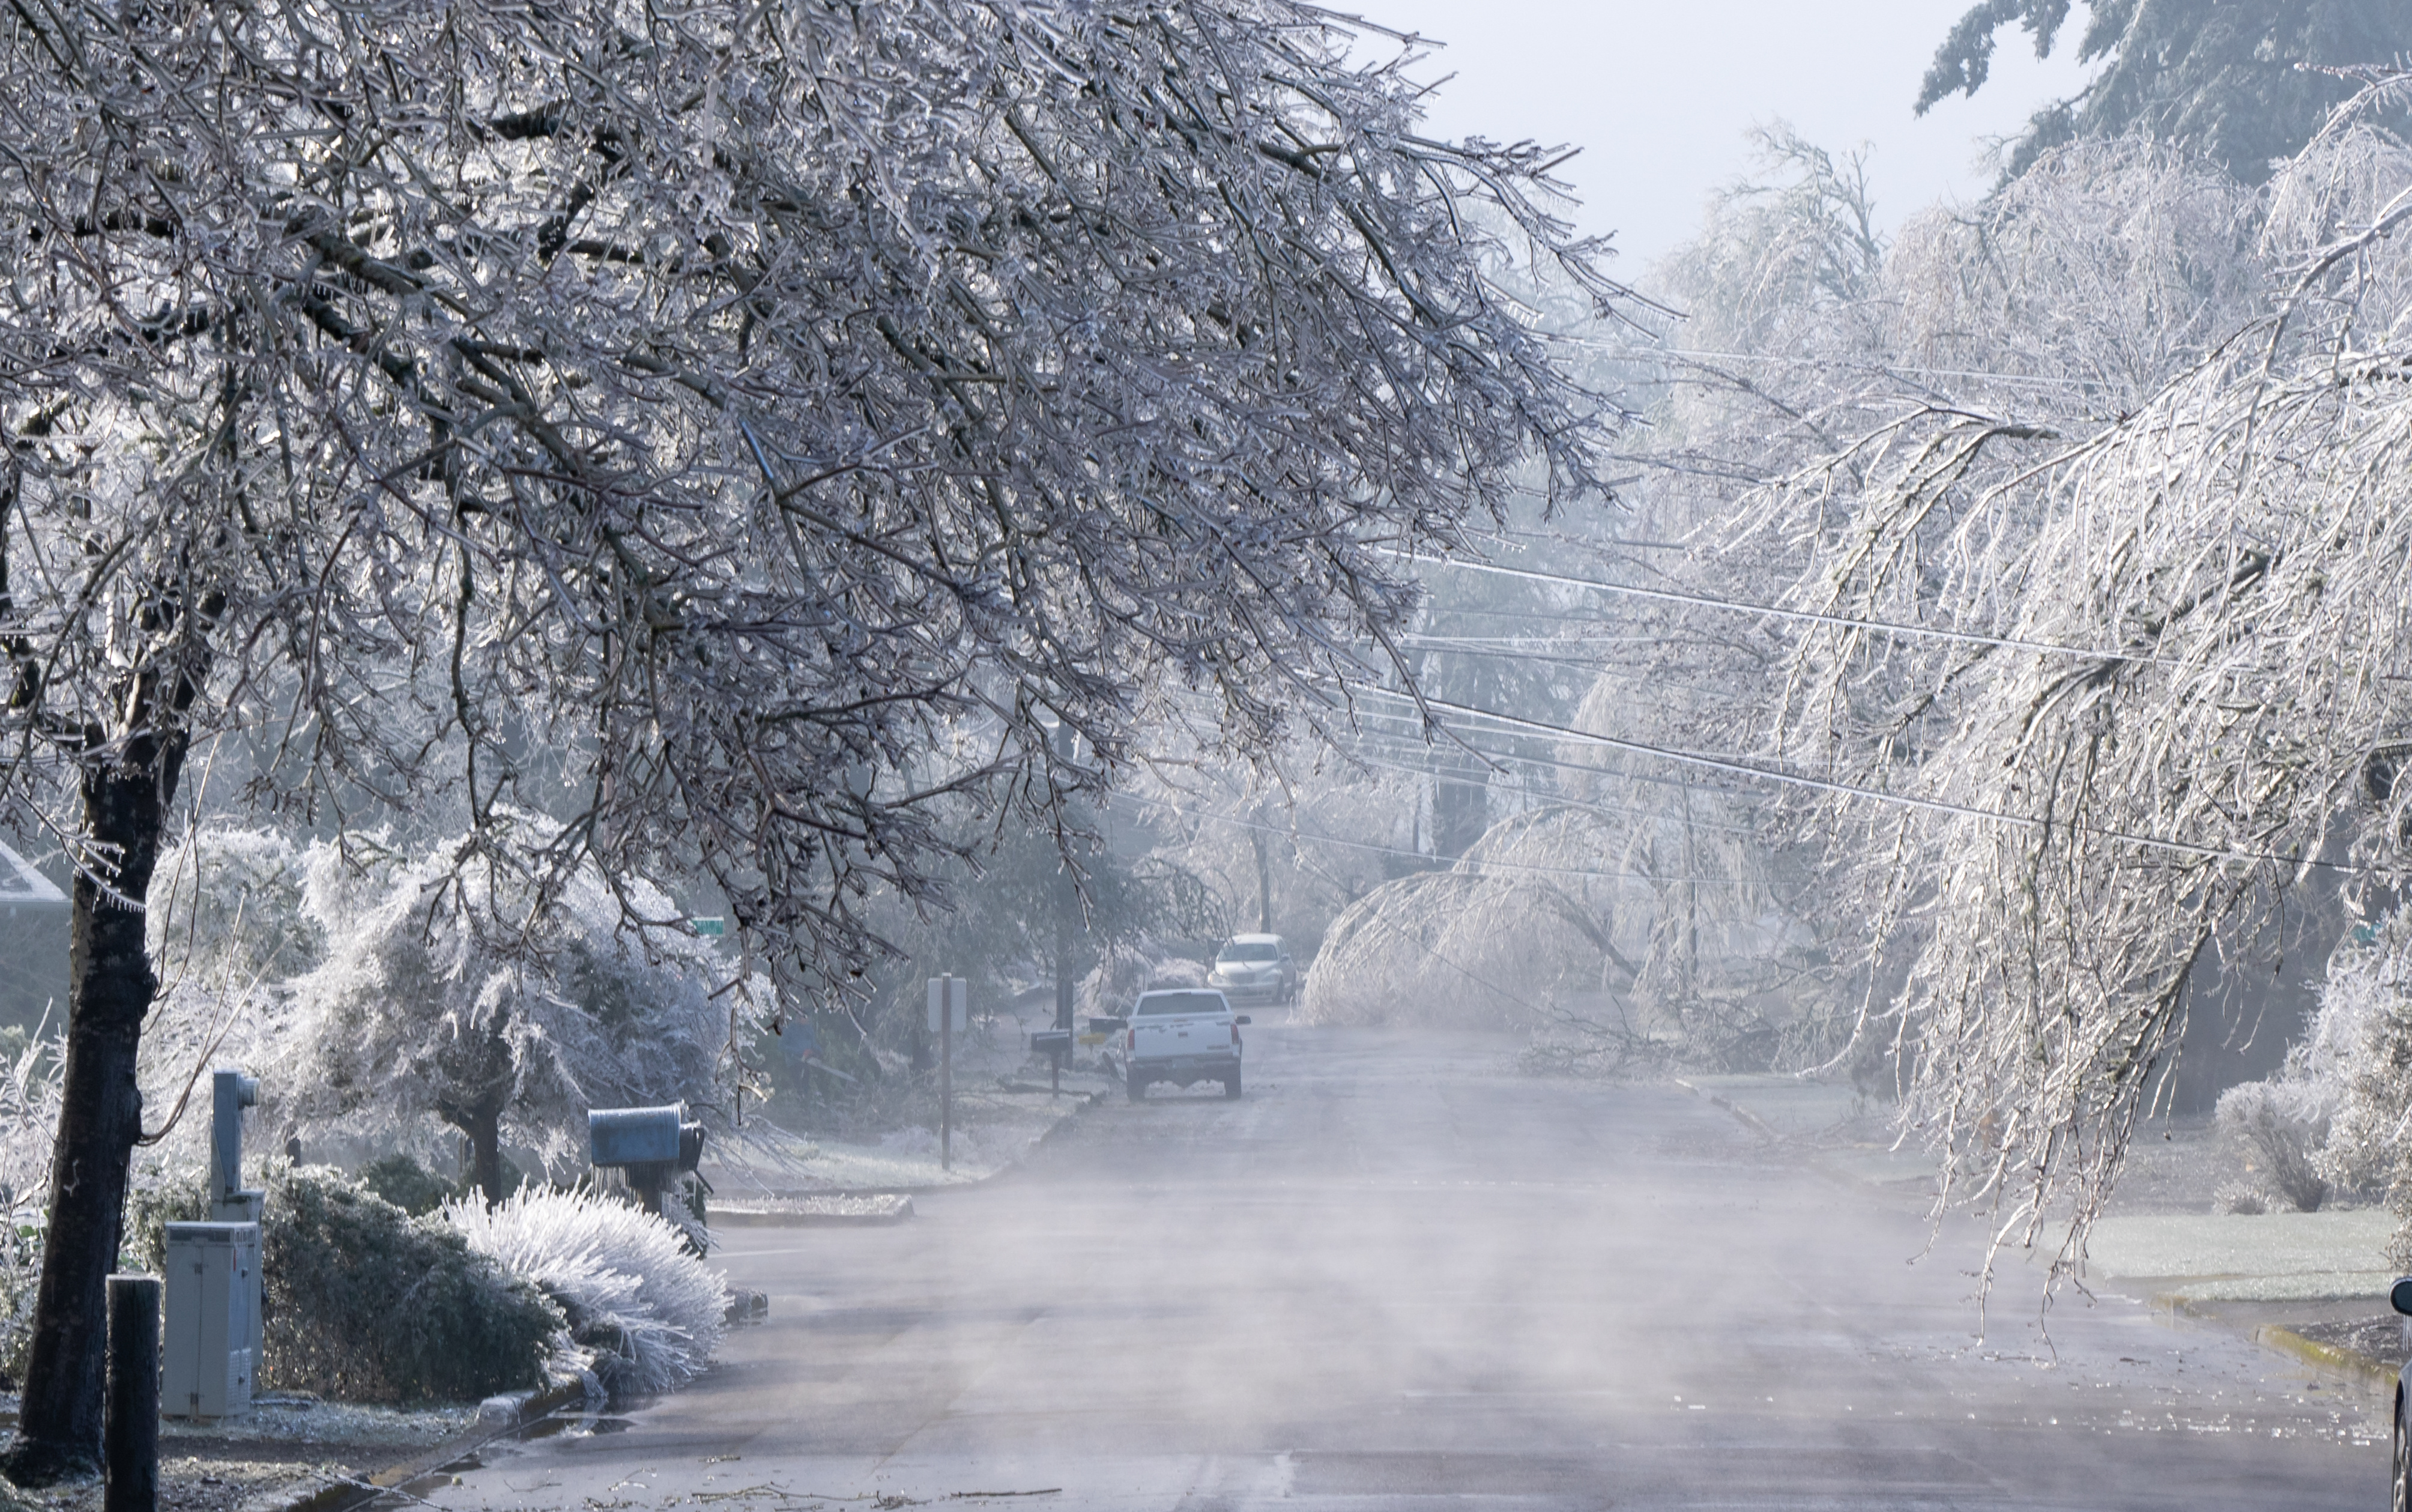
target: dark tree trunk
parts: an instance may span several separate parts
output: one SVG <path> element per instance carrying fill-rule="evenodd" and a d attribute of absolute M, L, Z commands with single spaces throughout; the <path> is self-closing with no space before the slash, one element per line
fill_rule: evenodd
<path fill-rule="evenodd" d="M 507 1195 L 502 1170 L 499 1131 L 505 1098 L 490 1093 L 468 1104 L 442 1101 L 438 1103 L 439 1116 L 463 1134 L 470 1146 L 472 1177 L 488 1208 L 495 1207 Z"/>
<path fill-rule="evenodd" d="M 145 947 L 145 902 L 180 773 L 184 743 L 179 736 L 133 740 L 116 764 L 88 771 L 82 785 L 86 834 L 112 873 L 108 889 L 84 872 L 74 880 L 69 1001 L 63 1104 L 55 1138 L 47 1232 L 17 1438 L 0 1467 L 18 1484 L 38 1485 L 98 1470 L 102 1444 L 106 1348 L 106 1276 L 116 1268 L 131 1151 L 142 1131 L 136 1067 L 140 1034 L 157 985 Z"/>
<path fill-rule="evenodd" d="M 489 1209 L 498 1204 L 505 1195 L 499 1143 L 499 1114 L 489 1114 L 478 1121 L 468 1132 L 472 1143 L 474 1177 Z"/>

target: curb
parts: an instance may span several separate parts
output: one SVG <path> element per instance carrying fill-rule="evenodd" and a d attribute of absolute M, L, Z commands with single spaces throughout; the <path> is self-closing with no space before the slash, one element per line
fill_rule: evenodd
<path fill-rule="evenodd" d="M 864 1198 L 889 1196 L 911 1197 L 960 1191 L 980 1186 L 1014 1171 L 1034 1152 L 1057 1136 L 1075 1120 L 1106 1099 L 1107 1091 L 1066 1090 L 1062 1097 L 1076 1104 L 1063 1117 L 1058 1119 L 1019 1153 L 985 1175 L 951 1182 L 836 1188 L 814 1191 L 772 1194 L 776 1197 L 788 1200 L 808 1200 L 812 1198 Z M 742 1221 L 731 1226 L 748 1226 Z M 716 1206 L 713 1222 L 718 1221 Z"/>
<path fill-rule="evenodd" d="M 2247 1335 L 2252 1343 L 2315 1369 L 2344 1377 L 2375 1390 L 2390 1390 L 2397 1378 L 2398 1371 L 2359 1351 L 2316 1341 L 2279 1325 L 2258 1325 Z M 2173 1317 L 2182 1317 L 2203 1327 L 2219 1328 L 2222 1322 L 2216 1314 L 2181 1294 L 2159 1294 L 2150 1298 L 2151 1306 Z"/>
<path fill-rule="evenodd" d="M 2308 1339 L 2289 1329 L 2274 1325 L 2257 1326 L 2251 1336 L 2255 1343 L 2320 1370 L 2348 1377 L 2371 1388 L 2383 1391 L 2393 1386 L 2397 1372 L 2357 1351 Z"/>
<path fill-rule="evenodd" d="M 791 1208 L 754 1206 L 719 1207 L 710 1213 L 707 1227 L 759 1227 L 873 1226 L 893 1226 L 915 1215 L 911 1196 L 893 1196 L 893 1199 L 872 1211 L 816 1211 L 802 1206 Z"/>
<path fill-rule="evenodd" d="M 540 1388 L 492 1396 L 480 1402 L 477 1421 L 466 1431 L 445 1444 L 367 1476 L 340 1479 L 282 1501 L 264 1498 L 249 1505 L 250 1512 L 351 1512 L 418 1479 L 454 1463 L 493 1441 L 518 1431 L 570 1405 L 585 1403 L 590 1396 L 584 1378 L 569 1378 Z"/>

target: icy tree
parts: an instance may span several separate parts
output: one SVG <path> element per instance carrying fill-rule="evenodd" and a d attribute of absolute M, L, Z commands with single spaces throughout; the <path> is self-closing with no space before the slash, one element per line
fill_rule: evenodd
<path fill-rule="evenodd" d="M 147 1107 L 156 1109 L 150 1133 L 153 1157 L 164 1165 L 199 1168 L 208 1150 L 208 1072 L 214 1065 L 237 1064 L 266 1076 L 264 1093 L 271 1105 L 290 1092 L 289 1057 L 292 1043 L 289 984 L 320 962 L 325 946 L 325 923 L 306 907 L 309 854 L 277 830 L 200 824 L 165 854 L 146 915 L 148 947 L 160 980 L 141 1045 L 140 1078 Z M 266 1126 L 274 1114 L 265 1107 L 253 1126 Z"/>
<path fill-rule="evenodd" d="M 688 1102 L 727 1116 L 738 1072 L 733 1056 L 774 1013 L 774 997 L 759 978 L 726 986 L 730 964 L 702 937 L 628 927 L 625 908 L 656 918 L 675 916 L 675 904 L 653 884 L 625 876 L 611 886 L 591 859 L 566 881 L 509 866 L 498 846 L 492 860 L 461 870 L 452 856 L 463 841 L 419 858 L 315 846 L 306 905 L 328 940 L 324 962 L 293 982 L 277 1111 L 297 1125 L 412 1143 L 431 1114 L 467 1138 L 476 1183 L 490 1203 L 505 1196 L 500 1149 L 507 1133 L 548 1160 L 580 1160 L 588 1108 Z"/>
<path fill-rule="evenodd" d="M 873 953 L 859 901 L 879 885 L 929 898 L 936 796 L 1000 786 L 1039 809 L 1111 771 L 1167 681 L 1203 689 L 1243 750 L 1268 739 L 1314 677 L 1361 672 L 1349 649 L 1398 624 L 1414 595 L 1384 547 L 1453 544 L 1529 458 L 1553 498 L 1595 492 L 1598 408 L 1481 269 L 1489 257 L 1555 258 L 1596 299 L 1616 295 L 1545 209 L 1547 150 L 1431 140 L 1399 67 L 1349 62 L 1350 37 L 1328 13 L 1275 0 L 1130 7 L 906 1 L 864 7 L 243 0 L 218 8 L 17 8 L 0 25 L 0 423 L 7 426 L 0 798 L 14 826 L 57 834 L 80 866 L 67 1079 L 49 1250 L 13 1474 L 37 1479 L 91 1461 L 98 1446 L 101 1302 L 139 1113 L 133 1070 L 154 984 L 140 913 L 189 757 L 241 731 L 244 797 L 350 826 L 371 812 L 455 802 L 472 824 L 459 867 L 500 866 L 556 891 L 583 869 L 709 878 L 753 956 L 803 986 L 841 988 Z M 515 804 L 566 821 L 532 854 L 490 821 Z M 1095 760 L 1063 764 L 1038 734 L 1042 711 L 1078 729 Z M 1470 204 L 1493 206 L 1506 237 L 1475 231 Z"/>
<path fill-rule="evenodd" d="M 2251 936 L 2290 889 L 2323 871 L 2352 880 L 2394 875 L 2412 784 L 2403 784 L 2405 564 L 2411 558 L 2402 316 L 2412 304 L 2412 261 L 2394 234 L 2412 201 L 2412 154 L 2391 139 L 2343 125 L 2272 182 L 2243 275 L 2218 272 L 2222 224 L 2197 268 L 2143 242 L 2122 255 L 2153 258 L 2105 287 L 2101 318 L 2136 324 L 2138 334 L 2056 338 L 2045 353 L 2076 367 L 2088 351 L 2140 351 L 2144 330 L 2232 288 L 2270 290 L 2256 317 L 2219 342 L 2217 319 L 2193 322 L 2208 349 L 2156 383 L 2147 363 L 2080 366 L 2063 398 L 2020 397 L 2009 383 L 1979 400 L 1910 406 L 1759 498 L 1801 535 L 1814 557 L 1792 606 L 1823 614 L 1794 662 L 1782 753 L 1789 771 L 1814 779 L 1820 821 L 1846 839 L 1875 927 L 1908 958 L 1897 1024 L 1917 1061 L 1909 1118 L 1927 1137 L 1974 1158 L 1970 1196 L 1999 1207 L 2005 1238 L 2031 1241 L 2064 1196 L 2079 1216 L 2059 1247 L 2071 1265 L 2186 1015 L 2188 983 L 2208 952 Z"/>

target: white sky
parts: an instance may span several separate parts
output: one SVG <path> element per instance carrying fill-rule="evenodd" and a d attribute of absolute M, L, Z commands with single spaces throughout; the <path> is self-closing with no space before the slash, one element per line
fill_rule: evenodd
<path fill-rule="evenodd" d="M 1939 199 L 1973 200 L 1992 185 L 1981 139 L 2013 135 L 2042 102 L 2075 92 L 2084 77 L 2069 59 L 2085 15 L 2080 7 L 2048 61 L 2037 64 L 2024 32 L 2003 33 L 1990 81 L 1974 99 L 1954 96 L 1917 118 L 1910 108 L 1934 51 L 1969 0 L 1382 0 L 1335 7 L 1447 44 L 1416 71 L 1424 80 L 1455 75 L 1429 102 L 1435 134 L 1581 145 L 1583 154 L 1558 170 L 1582 192 L 1581 228 L 1616 234 L 1611 275 L 1630 280 L 1695 232 L 1709 195 L 1749 167 L 1748 128 L 1781 118 L 1829 151 L 1870 144 L 1870 180 L 1886 227 Z"/>

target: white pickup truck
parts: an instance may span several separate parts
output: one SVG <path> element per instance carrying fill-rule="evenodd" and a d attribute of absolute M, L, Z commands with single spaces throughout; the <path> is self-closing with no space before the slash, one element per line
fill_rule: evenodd
<path fill-rule="evenodd" d="M 1125 1045 L 1128 1097 L 1135 1102 L 1144 1099 L 1147 1087 L 1155 1081 L 1172 1081 L 1184 1087 L 1204 1080 L 1221 1080 L 1228 1099 L 1242 1096 L 1242 1039 L 1238 1029 L 1252 1022 L 1246 1015 L 1235 1015 L 1222 991 L 1210 989 L 1155 990 L 1141 994 L 1130 1011 Z"/>

